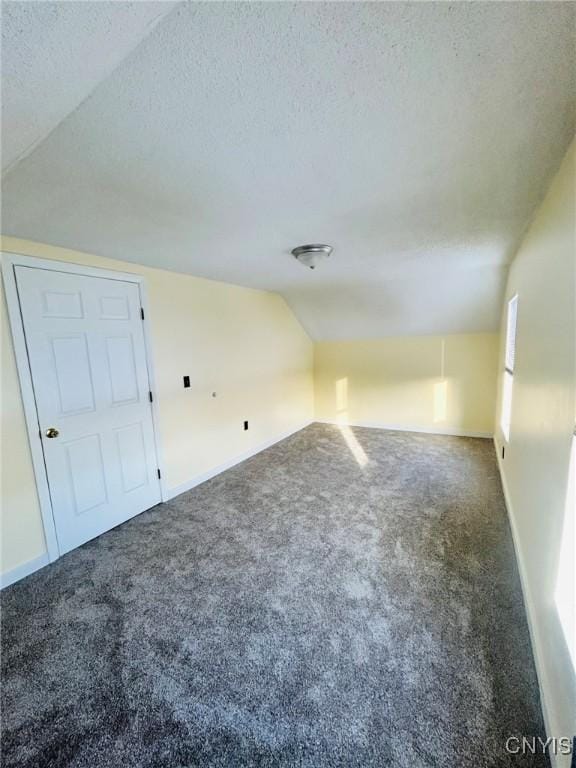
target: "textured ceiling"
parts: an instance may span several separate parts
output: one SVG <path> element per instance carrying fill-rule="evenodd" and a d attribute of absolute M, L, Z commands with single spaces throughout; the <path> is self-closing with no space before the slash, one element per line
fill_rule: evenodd
<path fill-rule="evenodd" d="M 3 130 L 2 153 L 2 170 L 7 170 L 27 154 L 59 124 L 125 57 L 175 3 L 145 2 L 7 2 L 1 4 L 2 24 L 2 124 Z"/>
<path fill-rule="evenodd" d="M 507 262 L 575 131 L 575 5 L 571 3 L 192 3 L 176 6 L 96 88 L 91 84 L 82 103 L 4 177 L 3 232 L 130 261 L 282 292 L 312 337 L 325 339 L 494 330 L 497 326 Z M 332 243 L 334 256 L 312 272 L 289 256 L 291 247 L 309 241 Z M 29 65 L 16 51 L 18 40 L 8 28 L 4 51 L 9 71 L 25 92 Z M 69 70 L 45 86 L 45 100 L 77 85 Z M 142 18 L 124 17 L 124 39 L 142 34 Z M 87 19 L 101 3 L 74 3 Z M 77 56 L 77 42 L 69 32 L 60 42 Z M 66 4 L 39 3 L 59 16 Z M 53 42 L 43 56 L 62 56 Z M 88 35 L 81 23 L 77 35 Z"/>

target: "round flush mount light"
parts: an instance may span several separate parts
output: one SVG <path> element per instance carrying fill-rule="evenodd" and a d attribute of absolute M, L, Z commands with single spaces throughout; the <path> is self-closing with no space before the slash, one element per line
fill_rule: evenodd
<path fill-rule="evenodd" d="M 311 269 L 313 269 L 323 260 L 329 257 L 333 250 L 332 246 L 324 244 L 308 244 L 294 248 L 291 252 L 296 259 L 305 266 Z"/>

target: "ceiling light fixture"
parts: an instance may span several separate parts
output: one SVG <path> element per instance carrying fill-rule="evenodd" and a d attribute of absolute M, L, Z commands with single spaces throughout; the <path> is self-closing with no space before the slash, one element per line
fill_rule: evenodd
<path fill-rule="evenodd" d="M 311 269 L 315 269 L 316 265 L 330 256 L 333 250 L 332 246 L 324 244 L 308 244 L 294 248 L 291 252 L 296 259 L 305 266 Z"/>

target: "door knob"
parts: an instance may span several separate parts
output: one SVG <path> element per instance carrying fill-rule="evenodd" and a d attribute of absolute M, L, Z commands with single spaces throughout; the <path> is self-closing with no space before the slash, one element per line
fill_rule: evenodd
<path fill-rule="evenodd" d="M 59 430 L 53 427 L 51 427 L 46 430 L 45 434 L 47 438 L 54 438 L 58 437 L 59 433 Z"/>

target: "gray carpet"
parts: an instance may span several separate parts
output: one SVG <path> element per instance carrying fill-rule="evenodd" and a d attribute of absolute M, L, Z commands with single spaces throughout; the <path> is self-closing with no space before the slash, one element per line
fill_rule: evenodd
<path fill-rule="evenodd" d="M 352 430 L 368 462 L 360 466 L 338 428 L 315 424 L 235 468 L 109 532 L 3 592 L 3 766 L 151 767 L 206 766 L 371 766 L 476 768 L 548 765 L 542 756 L 512 757 L 503 748 L 511 734 L 543 736 L 538 693 L 518 575 L 491 441 L 361 429 Z"/>

